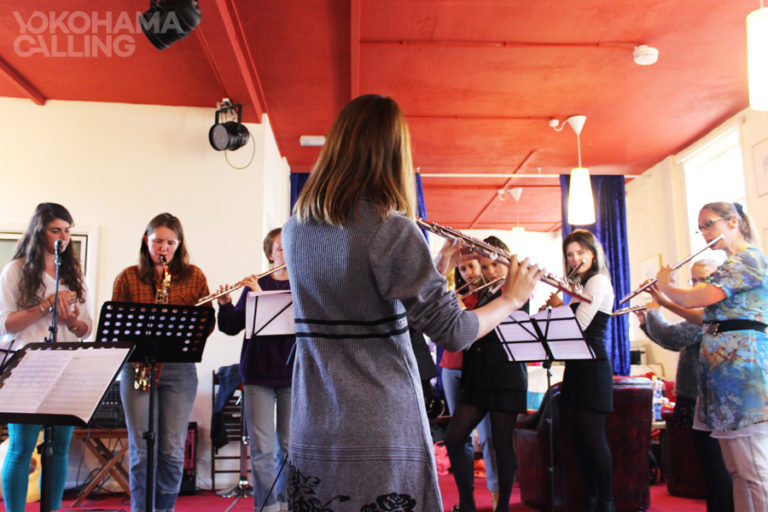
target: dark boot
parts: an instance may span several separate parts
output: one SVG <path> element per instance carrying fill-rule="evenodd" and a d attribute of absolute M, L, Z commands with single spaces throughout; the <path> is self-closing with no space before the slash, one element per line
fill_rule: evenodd
<path fill-rule="evenodd" d="M 595 512 L 616 512 L 613 498 L 607 500 L 598 500 L 597 505 L 595 509 L 594 508 Z"/>

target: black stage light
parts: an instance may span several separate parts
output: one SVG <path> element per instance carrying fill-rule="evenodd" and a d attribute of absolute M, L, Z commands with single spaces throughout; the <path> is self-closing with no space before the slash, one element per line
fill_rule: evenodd
<path fill-rule="evenodd" d="M 215 124 L 209 129 L 209 140 L 212 147 L 217 151 L 230 150 L 234 151 L 245 145 L 249 139 L 249 133 L 246 127 L 241 124 L 241 119 L 242 107 L 240 104 L 232 105 L 228 101 L 224 101 L 216 112 L 215 117 Z M 228 116 L 234 116 L 236 110 L 237 116 L 237 121 L 228 121 L 221 123 L 219 121 L 220 114 Z"/>
<path fill-rule="evenodd" d="M 150 42 L 160 50 L 164 50 L 174 43 L 186 37 L 199 25 L 202 15 L 197 0 L 151 0 L 149 9 L 143 13 L 140 20 L 142 29 Z"/>

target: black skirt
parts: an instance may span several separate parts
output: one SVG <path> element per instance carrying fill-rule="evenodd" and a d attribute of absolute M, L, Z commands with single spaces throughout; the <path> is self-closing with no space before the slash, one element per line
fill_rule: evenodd
<path fill-rule="evenodd" d="M 461 390 L 459 401 L 460 403 L 474 406 L 483 409 L 491 411 L 499 411 L 511 413 L 522 413 L 527 412 L 527 391 L 507 389 L 482 389 L 470 388 Z"/>
<path fill-rule="evenodd" d="M 613 412 L 613 373 L 610 361 L 605 360 L 566 361 L 562 387 L 562 397 L 564 402 L 575 407 L 588 409 L 600 412 Z"/>

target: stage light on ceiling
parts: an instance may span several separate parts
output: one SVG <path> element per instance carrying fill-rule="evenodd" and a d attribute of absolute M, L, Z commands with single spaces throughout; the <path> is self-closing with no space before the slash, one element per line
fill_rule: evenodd
<path fill-rule="evenodd" d="M 160 50 L 164 50 L 174 43 L 186 37 L 199 25 L 202 15 L 197 0 L 151 0 L 149 9 L 143 13 L 140 19 L 141 28 L 150 42 Z"/>
<path fill-rule="evenodd" d="M 748 63 L 748 85 L 750 109 L 762 111 L 768 111 L 768 7 L 764 7 L 761 0 L 761 8 L 750 13 L 746 19 Z"/>
<path fill-rule="evenodd" d="M 249 139 L 249 133 L 246 127 L 241 124 L 242 106 L 239 104 L 232 105 L 228 99 L 224 99 L 218 106 L 215 116 L 215 124 L 209 129 L 209 141 L 211 145 L 215 150 L 220 151 L 229 150 L 234 151 L 245 145 Z"/>

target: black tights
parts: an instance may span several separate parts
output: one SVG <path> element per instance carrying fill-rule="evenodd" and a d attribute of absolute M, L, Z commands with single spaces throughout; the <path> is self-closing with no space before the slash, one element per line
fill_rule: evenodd
<path fill-rule="evenodd" d="M 613 467 L 611 451 L 607 441 L 606 426 L 607 414 L 587 409 L 571 407 L 569 411 L 573 422 L 574 443 L 576 448 L 585 494 L 585 502 L 611 501 L 613 493 Z"/>
<path fill-rule="evenodd" d="M 499 489 L 499 503 L 495 512 L 508 512 L 514 476 L 517 466 L 517 459 L 513 444 L 517 413 L 491 411 L 467 404 L 459 404 L 448 425 L 444 439 L 459 494 L 461 512 L 476 512 L 473 494 L 474 474 L 473 461 L 467 457 L 464 449 L 467 438 L 484 417 L 486 413 L 490 413 L 492 442 L 496 460 Z"/>

